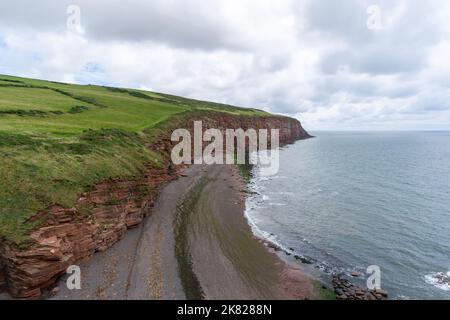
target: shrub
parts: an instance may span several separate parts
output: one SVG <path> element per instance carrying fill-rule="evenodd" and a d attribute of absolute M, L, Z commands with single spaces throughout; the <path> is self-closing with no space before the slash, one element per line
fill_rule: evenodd
<path fill-rule="evenodd" d="M 75 114 L 83 112 L 89 110 L 89 107 L 85 106 L 75 106 L 71 108 L 68 112 L 68 113 L 73 114 Z"/>

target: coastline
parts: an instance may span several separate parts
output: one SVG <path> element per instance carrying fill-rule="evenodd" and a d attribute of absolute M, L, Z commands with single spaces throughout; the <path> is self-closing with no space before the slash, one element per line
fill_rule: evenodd
<path fill-rule="evenodd" d="M 65 285 L 66 277 L 62 278 L 50 299 L 83 299 L 118 299 L 141 300 L 175 299 L 180 300 L 197 298 L 214 300 L 221 299 L 255 300 L 268 299 L 322 299 L 324 295 L 321 287 L 298 266 L 290 265 L 284 261 L 259 238 L 255 236 L 245 216 L 246 183 L 236 166 L 194 166 L 185 170 L 183 176 L 164 187 L 158 199 L 153 212 L 140 226 L 127 233 L 124 238 L 109 250 L 97 254 L 90 261 L 80 265 L 82 272 L 82 290 L 68 290 Z M 201 298 L 192 293 L 192 287 L 186 286 L 186 279 L 183 275 L 186 267 L 191 268 L 189 276 L 195 275 Z M 183 206 L 189 209 L 189 218 L 183 220 L 185 231 L 180 238 L 178 214 Z M 183 265 L 176 247 L 183 243 L 188 243 L 187 265 Z"/>
<path fill-rule="evenodd" d="M 290 118 L 273 115 L 255 116 L 237 115 L 215 112 L 195 112 L 172 117 L 151 131 L 147 131 L 149 142 L 141 146 L 162 156 L 153 163 L 146 163 L 137 175 L 123 176 L 97 181 L 77 197 L 74 204 L 60 205 L 57 201 L 46 208 L 35 213 L 26 222 L 30 224 L 38 224 L 26 234 L 31 240 L 23 246 L 0 239 L 0 278 L 6 278 L 6 291 L 15 298 L 32 299 L 40 299 L 50 291 L 59 291 L 55 287 L 70 265 L 82 265 L 98 255 L 123 245 L 119 243 L 129 232 L 136 233 L 135 229 L 141 229 L 144 222 L 160 215 L 153 209 L 161 192 L 168 183 L 177 179 L 182 175 L 179 168 L 172 165 L 170 161 L 170 151 L 174 145 L 170 138 L 170 133 L 176 128 L 186 128 L 192 133 L 194 129 L 194 121 L 201 119 L 205 128 L 236 128 L 249 129 L 280 128 L 280 142 L 284 144 L 300 139 L 305 139 L 311 136 L 302 128 L 300 121 Z M 179 193 L 180 197 L 186 190 L 181 189 Z"/>
<path fill-rule="evenodd" d="M 311 278 L 298 266 L 290 265 L 281 259 L 265 245 L 264 240 L 255 236 L 245 216 L 245 206 L 246 184 L 236 166 L 208 166 L 206 173 L 199 184 L 187 194 L 184 200 L 184 209 L 180 214 L 189 214 L 189 218 L 183 221 L 184 236 L 180 238 L 180 242 L 188 245 L 189 257 L 183 257 L 179 259 L 179 264 L 185 271 L 185 277 L 195 275 L 195 279 L 184 279 L 187 298 L 196 299 L 200 298 L 213 300 L 222 299 L 256 300 L 263 299 L 318 299 L 322 297 L 315 280 Z"/>
<path fill-rule="evenodd" d="M 253 179 L 247 179 L 249 183 L 248 210 L 245 211 L 245 215 L 256 237 L 262 239 L 265 245 L 271 252 L 276 253 L 279 258 L 288 264 L 300 265 L 307 275 L 316 280 L 316 286 L 321 292 L 321 298 L 327 299 L 346 300 L 385 300 L 389 298 L 389 294 L 386 290 L 378 289 L 370 289 L 366 283 L 366 278 L 365 271 L 361 272 L 356 269 L 333 269 L 333 267 L 312 256 L 305 256 L 302 250 L 298 251 L 286 245 L 274 234 L 261 229 L 259 225 L 252 219 L 258 219 L 258 215 L 254 215 L 255 208 L 263 206 L 259 200 L 253 201 L 265 197 L 264 193 L 288 191 L 291 186 L 286 186 L 281 185 L 273 186 L 268 186 L 263 184 L 262 190 L 257 187 L 260 176 L 256 166 L 254 169 L 243 166 L 241 170 L 243 177 L 250 177 Z M 283 220 L 284 223 L 291 220 Z M 248 172 L 242 172 L 244 170 Z"/>

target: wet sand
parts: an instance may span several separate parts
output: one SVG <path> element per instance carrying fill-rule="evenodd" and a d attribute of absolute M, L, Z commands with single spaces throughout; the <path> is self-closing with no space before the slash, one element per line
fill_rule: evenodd
<path fill-rule="evenodd" d="M 197 277 L 205 299 L 297 299 L 314 298 L 314 282 L 297 267 L 290 266 L 280 260 L 276 254 L 270 252 L 259 239 L 255 238 L 244 215 L 245 205 L 245 192 L 246 186 L 235 166 L 211 166 L 196 187 L 187 196 L 195 198 L 187 220 L 188 226 L 188 238 L 191 255 L 193 271 Z"/>
<path fill-rule="evenodd" d="M 122 240 L 106 252 L 98 253 L 88 262 L 81 265 L 82 279 L 82 290 L 67 290 L 64 277 L 59 283 L 59 292 L 51 299 L 129 299 L 133 300 L 162 299 L 185 299 L 200 294 L 203 299 L 309 299 L 318 298 L 314 288 L 314 281 L 306 275 L 299 267 L 289 266 L 266 248 L 262 242 L 254 236 L 244 216 L 245 202 L 245 185 L 235 166 L 215 166 L 193 166 L 186 170 L 186 176 L 168 184 L 162 191 L 151 216 L 146 219 L 138 228 L 128 231 Z"/>

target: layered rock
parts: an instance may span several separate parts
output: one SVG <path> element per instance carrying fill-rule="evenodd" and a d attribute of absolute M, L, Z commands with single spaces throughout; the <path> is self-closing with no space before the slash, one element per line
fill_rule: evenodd
<path fill-rule="evenodd" d="M 31 245 L 24 248 L 4 243 L 0 245 L 0 288 L 4 285 L 12 296 L 19 298 L 39 298 L 45 289 L 51 288 L 70 265 L 89 260 L 95 252 L 105 251 L 121 239 L 127 230 L 138 225 L 149 215 L 161 188 L 168 182 L 180 175 L 179 169 L 171 165 L 169 156 L 172 145 L 170 138 L 171 128 L 167 129 L 148 147 L 165 155 L 165 163 L 160 169 L 149 167 L 143 172 L 142 176 L 127 180 L 113 179 L 99 183 L 88 192 L 80 196 L 76 204 L 71 208 L 54 205 L 37 213 L 28 222 L 41 222 L 39 228 L 30 233 Z M 193 120 L 202 120 L 204 128 L 231 129 L 280 129 L 280 142 L 287 143 L 296 140 L 310 137 L 297 120 L 288 118 L 271 116 L 257 117 L 235 116 L 221 113 L 208 113 L 201 116 L 189 116 L 173 126 L 186 128 L 193 131 Z"/>
<path fill-rule="evenodd" d="M 0 293 L 4 291 L 6 288 L 6 283 L 4 265 L 3 257 L 0 254 Z"/>
<path fill-rule="evenodd" d="M 50 288 L 61 274 L 63 274 L 70 265 L 89 260 L 95 252 L 105 251 L 122 238 L 127 229 L 137 226 L 150 212 L 157 195 L 157 190 L 167 182 L 177 176 L 168 174 L 168 168 L 158 170 L 150 169 L 141 178 L 134 180 L 112 180 L 103 182 L 95 186 L 92 191 L 82 195 L 78 200 L 74 208 L 65 208 L 55 205 L 39 213 L 30 220 L 46 220 L 41 227 L 30 234 L 30 238 L 34 240 L 33 245 L 25 250 L 15 246 L 4 245 L 1 254 L 4 258 L 8 290 L 14 297 L 23 298 L 37 298 L 41 296 L 43 289 Z"/>
<path fill-rule="evenodd" d="M 283 144 L 289 143 L 301 139 L 311 138 L 312 136 L 307 132 L 303 128 L 298 120 L 292 118 L 271 116 L 249 117 L 240 117 L 223 114 L 216 114 L 212 113 L 197 120 L 202 120 L 204 128 L 215 128 L 224 132 L 227 129 L 236 129 L 241 128 L 245 130 L 250 129 L 279 129 L 280 142 Z M 193 121 L 195 118 L 188 121 L 188 125 L 189 129 L 193 129 Z"/>

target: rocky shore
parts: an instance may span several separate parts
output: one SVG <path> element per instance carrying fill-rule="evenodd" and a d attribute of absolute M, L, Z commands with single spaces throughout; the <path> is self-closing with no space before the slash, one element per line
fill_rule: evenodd
<path fill-rule="evenodd" d="M 5 268 L 4 263 L 2 258 L 0 256 L 0 292 L 4 291 L 6 288 L 5 270 L 3 269 Z"/>
<path fill-rule="evenodd" d="M 68 266 L 90 260 L 95 252 L 104 252 L 121 240 L 127 231 L 136 227 L 147 217 L 151 215 L 156 200 L 162 188 L 169 182 L 181 176 L 179 169 L 170 164 L 169 156 L 172 145 L 170 138 L 171 128 L 185 128 L 193 131 L 193 120 L 202 120 L 205 128 L 225 129 L 229 128 L 280 129 L 280 142 L 285 143 L 310 137 L 297 120 L 283 117 L 273 116 L 251 117 L 212 112 L 199 115 L 187 116 L 177 122 L 169 123 L 148 148 L 163 154 L 165 160 L 160 168 L 149 167 L 141 176 L 126 180 L 112 179 L 98 183 L 85 193 L 81 195 L 75 205 L 71 208 L 54 205 L 38 212 L 26 223 L 39 223 L 40 227 L 29 234 L 30 242 L 27 246 L 18 246 L 4 242 L 0 242 L 0 290 L 2 285 L 13 297 L 31 299 L 40 298 L 46 290 L 52 289 L 57 281 L 65 272 Z"/>
<path fill-rule="evenodd" d="M 383 290 L 369 290 L 355 284 L 344 274 L 333 274 L 331 284 L 337 300 L 384 300 L 388 299 L 388 293 Z M 298 254 L 291 248 L 287 249 L 283 248 L 276 244 L 262 238 L 264 245 L 274 252 L 282 253 L 287 256 L 291 256 L 300 263 L 306 265 L 311 265 L 316 264 L 316 268 L 317 266 L 315 259 Z M 350 276 L 357 277 L 361 275 L 356 272 Z"/>
<path fill-rule="evenodd" d="M 336 296 L 338 300 L 386 300 L 388 297 L 388 293 L 383 290 L 368 290 L 360 287 L 354 284 L 349 280 L 339 275 L 334 275 L 332 282 Z"/>

